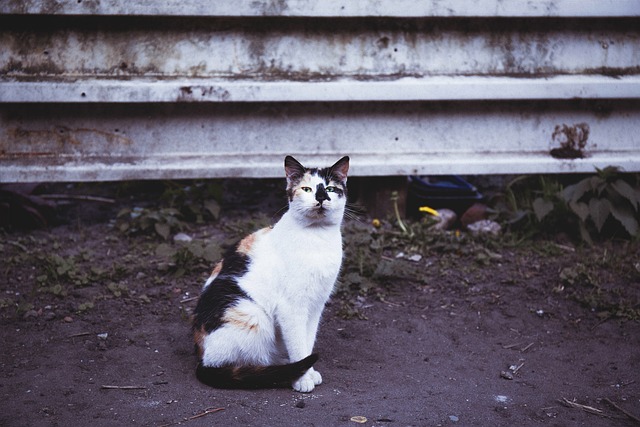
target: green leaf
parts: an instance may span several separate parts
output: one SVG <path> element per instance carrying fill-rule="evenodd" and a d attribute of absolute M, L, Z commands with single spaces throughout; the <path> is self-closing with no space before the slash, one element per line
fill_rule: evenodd
<path fill-rule="evenodd" d="M 363 279 L 358 273 L 352 272 L 343 276 L 342 281 L 344 285 L 344 286 L 349 287 L 362 283 Z"/>
<path fill-rule="evenodd" d="M 211 243 L 206 246 L 205 245 L 204 251 L 203 258 L 208 261 L 211 262 L 215 262 L 221 259 L 222 253 L 221 249 L 219 245 L 215 243 Z"/>
<path fill-rule="evenodd" d="M 597 197 L 601 196 L 602 192 L 606 189 L 608 185 L 606 181 L 599 176 L 594 176 L 590 178 L 590 182 L 592 189 L 596 194 Z"/>
<path fill-rule="evenodd" d="M 580 221 L 579 225 L 579 229 L 582 240 L 588 244 L 588 245 L 593 246 L 593 242 L 588 230 L 584 221 Z"/>
<path fill-rule="evenodd" d="M 549 200 L 541 198 L 538 198 L 533 201 L 532 206 L 537 219 L 541 221 L 553 210 L 554 206 L 553 202 Z"/>
<path fill-rule="evenodd" d="M 586 203 L 582 202 L 575 202 L 571 201 L 569 205 L 571 209 L 582 221 L 586 221 L 589 215 L 589 207 Z"/>
<path fill-rule="evenodd" d="M 626 182 L 620 179 L 612 183 L 612 187 L 614 188 L 616 192 L 629 201 L 636 212 L 640 204 L 640 200 L 638 197 L 638 193 Z"/>
<path fill-rule="evenodd" d="M 177 249 L 168 244 L 165 243 L 158 245 L 155 251 L 156 256 L 160 257 L 164 259 L 170 259 L 176 254 L 177 250 Z"/>
<path fill-rule="evenodd" d="M 597 170 L 598 177 L 605 181 L 609 181 L 616 177 L 616 175 L 620 174 L 620 170 L 618 167 L 614 166 L 608 166 L 603 169 L 600 169 L 596 167 L 596 172 Z"/>
<path fill-rule="evenodd" d="M 169 225 L 166 223 L 155 223 L 154 225 L 156 233 L 157 233 L 166 240 L 169 237 L 171 229 Z"/>
<path fill-rule="evenodd" d="M 634 215 L 634 211 L 626 206 L 622 205 L 613 205 L 611 210 L 611 214 L 620 222 L 628 233 L 632 236 L 638 236 L 639 228 L 638 222 Z"/>
<path fill-rule="evenodd" d="M 203 246 L 201 242 L 195 241 L 191 242 L 187 244 L 187 249 L 191 254 L 193 257 L 198 258 L 202 258 L 204 254 L 204 250 Z"/>
<path fill-rule="evenodd" d="M 569 202 L 573 201 L 576 202 L 584 196 L 585 194 L 593 189 L 592 184 L 590 178 L 586 178 L 573 185 L 567 186 L 562 192 L 563 197 L 565 201 Z"/>
<path fill-rule="evenodd" d="M 220 207 L 219 203 L 215 200 L 211 199 L 212 200 L 207 200 L 204 202 L 204 206 L 207 211 L 215 218 L 213 219 L 218 219 L 219 217 L 220 211 Z"/>
<path fill-rule="evenodd" d="M 592 198 L 589 202 L 589 209 L 590 215 L 598 231 L 601 232 L 603 226 L 611 212 L 612 207 L 610 202 L 606 199 L 602 199 Z"/>

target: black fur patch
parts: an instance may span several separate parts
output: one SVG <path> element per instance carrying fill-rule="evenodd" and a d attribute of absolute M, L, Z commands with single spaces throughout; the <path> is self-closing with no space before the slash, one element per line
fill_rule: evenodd
<path fill-rule="evenodd" d="M 318 184 L 316 189 L 316 193 L 315 197 L 317 202 L 318 201 L 321 205 L 323 201 L 327 200 L 331 200 L 323 184 Z"/>
<path fill-rule="evenodd" d="M 342 181 L 339 176 L 333 173 L 332 168 L 325 168 L 318 170 L 318 176 L 324 179 L 325 182 L 328 186 L 331 181 L 340 184 L 336 188 L 335 194 L 342 196 L 347 194 L 347 189 L 346 182 Z"/>
<path fill-rule="evenodd" d="M 223 262 L 221 271 L 215 279 L 201 294 L 194 312 L 193 330 L 198 330 L 204 326 L 205 332 L 210 332 L 218 328 L 222 325 L 222 319 L 225 313 L 226 309 L 242 298 L 249 299 L 248 295 L 238 286 L 237 279 L 247 273 L 249 260 L 246 255 L 237 252 L 237 244 L 227 251 L 223 258 Z"/>

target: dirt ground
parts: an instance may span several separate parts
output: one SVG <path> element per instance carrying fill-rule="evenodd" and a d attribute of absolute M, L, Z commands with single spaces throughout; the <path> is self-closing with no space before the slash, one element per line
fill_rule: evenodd
<path fill-rule="evenodd" d="M 316 365 L 325 381 L 310 394 L 299 394 L 290 389 L 248 391 L 211 389 L 197 382 L 189 319 L 197 295 L 211 267 L 201 259 L 167 262 L 165 252 L 175 248 L 174 231 L 166 242 L 154 234 L 125 235 L 115 217 L 121 208 L 158 203 L 152 194 L 133 188 L 79 185 L 52 189 L 58 193 L 98 195 L 115 199 L 115 203 L 57 199 L 57 220 L 44 229 L 1 232 L 0 333 L 0 426 L 138 425 L 145 426 L 187 425 L 306 426 L 450 426 L 640 426 L 640 388 L 640 322 L 633 316 L 640 308 L 640 257 L 637 242 L 606 242 L 589 249 L 567 239 L 515 242 L 504 239 L 497 242 L 468 241 L 471 247 L 427 251 L 412 260 L 396 257 L 401 250 L 410 253 L 412 248 L 394 244 L 384 248 L 378 263 L 392 262 L 413 273 L 378 280 L 372 288 L 344 289 L 327 305 L 316 346 L 321 358 Z M 278 213 L 283 195 L 256 199 L 256 191 L 244 187 L 239 203 L 223 203 L 219 220 L 191 223 L 183 232 L 201 241 L 229 241 L 240 237 L 266 215 L 267 220 Z M 344 231 L 374 232 L 367 218 L 346 221 Z"/>

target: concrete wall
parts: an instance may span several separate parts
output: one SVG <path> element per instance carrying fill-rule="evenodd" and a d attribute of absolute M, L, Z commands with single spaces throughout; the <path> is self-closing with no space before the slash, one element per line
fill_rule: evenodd
<path fill-rule="evenodd" d="M 289 153 L 312 165 L 330 162 L 345 154 L 351 155 L 354 175 L 477 174 L 561 172 L 592 172 L 596 166 L 618 165 L 628 171 L 640 171 L 640 1 L 613 0 L 481 1 L 230 1 L 77 1 L 4 1 L 0 5 L 0 181 L 56 181 L 244 176 L 251 177 L 281 176 L 282 158 Z M 577 150 L 561 149 L 574 144 Z"/>

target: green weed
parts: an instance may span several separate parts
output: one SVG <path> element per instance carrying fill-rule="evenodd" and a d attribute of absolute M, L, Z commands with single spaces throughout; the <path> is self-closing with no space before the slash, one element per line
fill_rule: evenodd
<path fill-rule="evenodd" d="M 517 178 L 507 185 L 504 193 L 494 200 L 494 208 L 497 218 L 513 229 L 524 233 L 527 238 L 537 235 L 548 235 L 567 231 L 579 236 L 586 243 L 593 244 L 594 238 L 605 239 L 615 237 L 640 238 L 640 227 L 638 221 L 640 210 L 640 192 L 637 175 L 623 175 L 616 167 L 608 167 L 602 170 L 596 169 L 597 173 L 572 184 L 564 186 L 558 176 L 525 176 Z M 636 184 L 630 183 L 635 176 Z"/>
<path fill-rule="evenodd" d="M 218 243 L 195 239 L 188 242 L 179 242 L 172 244 L 164 243 L 157 246 L 155 253 L 160 260 L 159 269 L 170 271 L 177 277 L 180 277 L 196 268 L 210 267 L 215 262 L 219 261 L 222 255 L 222 251 Z"/>
<path fill-rule="evenodd" d="M 222 195 L 222 185 L 216 181 L 187 184 L 169 181 L 163 184 L 164 190 L 159 199 L 161 207 L 135 207 L 122 209 L 117 215 L 117 225 L 120 231 L 128 235 L 157 235 L 166 241 L 171 234 L 185 230 L 190 223 L 202 224 L 207 220 L 218 220 L 220 213 L 219 201 Z"/>

